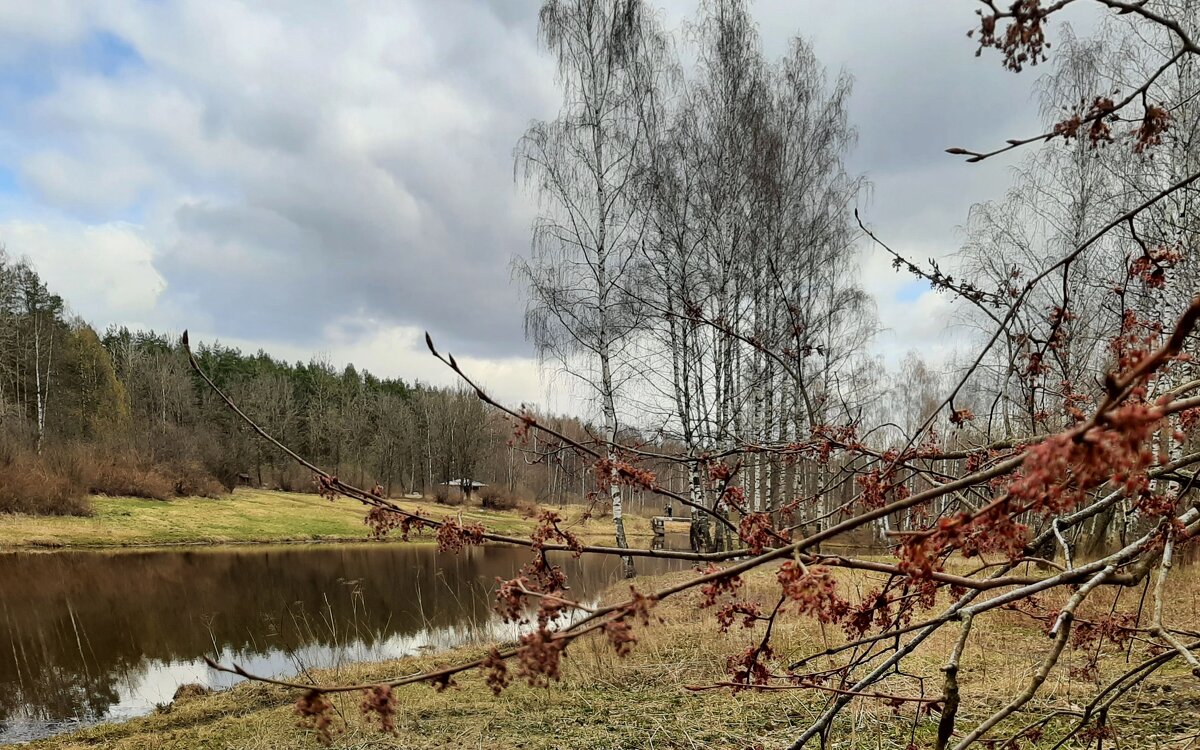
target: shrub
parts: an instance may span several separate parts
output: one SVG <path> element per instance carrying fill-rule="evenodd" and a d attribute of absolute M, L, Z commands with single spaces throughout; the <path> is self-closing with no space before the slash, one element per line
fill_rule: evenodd
<path fill-rule="evenodd" d="M 461 491 L 441 485 L 434 487 L 433 493 L 434 501 L 438 504 L 455 507 L 465 505 L 465 496 Z"/>
<path fill-rule="evenodd" d="M 101 463 L 87 489 L 91 493 L 111 496 L 132 497 L 160 500 L 167 500 L 175 495 L 175 482 L 155 468 L 138 466 L 134 464 L 117 460 Z"/>
<path fill-rule="evenodd" d="M 164 500 L 179 496 L 217 497 L 228 493 L 226 489 L 200 461 L 186 459 L 152 462 L 141 457 L 133 450 L 124 450 L 103 452 L 80 446 L 66 453 L 73 459 L 66 463 L 73 467 L 73 473 L 80 476 L 90 494 Z"/>
<path fill-rule="evenodd" d="M 210 487 L 214 484 L 218 484 L 222 489 L 216 491 L 216 495 L 227 494 L 237 487 L 239 482 L 238 477 L 243 470 L 241 463 L 223 455 L 207 455 L 202 462 L 202 466 L 193 462 L 187 462 L 182 466 L 188 466 L 193 475 L 202 473 Z M 209 493 L 204 496 L 214 496 Z"/>
<path fill-rule="evenodd" d="M 207 696 L 213 693 L 212 689 L 197 683 L 184 683 L 178 687 L 173 695 L 172 702 L 181 703 L 195 698 Z"/>
<path fill-rule="evenodd" d="M 29 454 L 13 454 L 0 468 L 0 512 L 57 515 L 89 515 L 91 510 L 87 497 L 87 487 L 79 478 L 57 468 L 46 457 Z"/>
<path fill-rule="evenodd" d="M 514 495 L 498 487 L 489 486 L 481 489 L 480 492 L 481 503 L 484 508 L 495 510 L 515 510 L 520 503 Z"/>
<path fill-rule="evenodd" d="M 269 487 L 286 492 L 314 492 L 314 482 L 312 473 L 294 464 L 287 464 L 278 468 L 274 483 L 268 482 Z"/>
<path fill-rule="evenodd" d="M 229 494 L 229 489 L 221 482 L 197 463 L 191 462 L 177 467 L 175 471 L 174 488 L 175 494 L 182 497 L 197 497 L 216 498 Z"/>
<path fill-rule="evenodd" d="M 0 512 L 15 512 L 52 515 L 83 515 L 91 512 L 87 496 L 93 494 L 163 500 L 179 496 L 217 497 L 228 493 L 203 459 L 189 458 L 166 451 L 153 458 L 129 444 L 90 445 L 82 443 L 50 444 L 39 456 L 32 448 L 32 444 L 0 433 Z"/>

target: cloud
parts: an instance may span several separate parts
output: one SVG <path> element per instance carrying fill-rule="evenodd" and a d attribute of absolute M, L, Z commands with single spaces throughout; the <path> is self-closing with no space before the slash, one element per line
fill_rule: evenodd
<path fill-rule="evenodd" d="M 0 214 L 12 252 L 29 254 L 80 312 L 100 323 L 132 320 L 177 330 L 184 327 L 277 352 L 332 351 L 384 373 L 419 378 L 430 363 L 414 333 L 426 329 L 523 399 L 534 392 L 532 348 L 523 338 L 521 293 L 510 280 L 509 259 L 527 248 L 535 201 L 513 183 L 512 148 L 532 119 L 553 117 L 559 103 L 551 63 L 536 47 L 537 2 L 498 0 L 366 1 L 353 11 L 319 0 L 261 3 L 215 0 L 74 2 L 0 3 Z M 829 71 L 847 70 L 857 78 L 850 114 L 861 134 L 850 164 L 875 184 L 862 215 L 875 232 L 908 257 L 951 262 L 970 203 L 998 196 L 1009 179 L 1005 161 L 967 166 L 941 152 L 949 145 L 989 145 L 1037 130 L 1037 112 L 1028 95 L 1036 76 L 1008 74 L 991 55 L 977 61 L 964 33 L 976 16 L 957 2 L 762 0 L 752 6 L 768 56 L 780 56 L 795 33 L 810 39 Z M 930 293 L 897 297 L 899 278 L 879 250 L 863 243 L 864 282 L 892 330 L 877 345 L 888 360 L 912 346 L 931 353 L 947 349 L 945 300 Z M 676 29 L 696 14 L 693 0 L 664 0 L 663 23 Z"/>
<path fill-rule="evenodd" d="M 444 386 L 462 386 L 462 381 L 450 368 L 433 358 L 426 347 L 424 331 L 415 327 L 395 326 L 379 321 L 352 316 L 330 322 L 322 331 L 322 346 L 315 356 L 327 358 L 334 367 L 341 368 L 351 363 L 361 370 L 401 377 L 408 382 L 419 382 Z M 491 396 L 507 406 L 515 408 L 525 403 L 558 410 L 578 411 L 581 405 L 569 391 L 558 388 L 545 377 L 537 360 L 529 357 L 513 357 L 483 358 L 453 353 L 460 367 Z M 281 345 L 272 348 L 269 353 L 287 361 L 309 361 L 314 355 L 313 350 L 301 346 Z M 220 337 L 221 343 L 251 351 L 258 347 L 255 341 Z M 435 336 L 435 343 L 444 355 L 448 351 Z M 211 340 L 206 331 L 200 330 L 200 337 Z"/>
<path fill-rule="evenodd" d="M 11 221 L 0 223 L 0 240 L 14 257 L 28 257 L 51 289 L 62 296 L 71 308 L 86 319 L 103 324 L 109 322 L 145 325 L 156 316 L 158 300 L 167 287 L 166 281 L 154 267 L 154 249 L 134 226 L 118 223 L 91 225 L 68 222 L 51 224 Z"/>
<path fill-rule="evenodd" d="M 83 36 L 88 25 L 88 18 L 85 8 L 79 3 L 72 0 L 46 0 L 36 3 L 13 2 L 0 4 L 0 62 L 13 59 L 28 53 L 30 49 L 40 45 L 62 46 L 76 41 Z"/>
<path fill-rule="evenodd" d="M 155 179 L 150 166 L 123 144 L 114 144 L 111 148 L 85 158 L 74 157 L 61 151 L 49 150 L 35 152 L 26 157 L 21 163 L 21 182 L 49 203 L 87 215 L 103 216 L 126 210 L 137 203 L 143 191 Z"/>
<path fill-rule="evenodd" d="M 532 45 L 533 30 L 464 2 L 460 14 L 433 13 L 424 3 L 380 4 L 350 15 L 324 3 L 294 3 L 272 7 L 218 2 L 117 3 L 84 16 L 138 64 L 104 69 L 62 63 L 52 87 L 28 101 L 27 132 L 9 136 L 26 141 L 15 166 L 23 186 L 43 207 L 88 221 L 107 217 L 138 218 L 157 250 L 156 265 L 168 282 L 167 302 L 185 303 L 231 336 L 316 345 L 321 324 L 346 308 L 393 324 L 437 327 L 449 339 L 481 355 L 508 356 L 529 351 L 522 337 L 520 296 L 509 282 L 508 259 L 527 245 L 531 201 L 512 185 L 511 149 L 532 115 L 543 112 L 551 90 L 548 67 Z"/>

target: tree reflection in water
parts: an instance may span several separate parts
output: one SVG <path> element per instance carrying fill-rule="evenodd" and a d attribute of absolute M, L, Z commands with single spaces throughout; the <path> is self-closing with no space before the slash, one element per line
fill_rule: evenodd
<path fill-rule="evenodd" d="M 170 700 L 177 686 L 192 681 L 216 688 L 231 685 L 237 678 L 207 669 L 202 657 L 216 653 L 223 663 L 237 661 L 257 674 L 294 674 L 304 667 L 329 667 L 352 661 L 385 659 L 514 633 L 497 620 L 492 609 L 495 578 L 511 578 L 528 558 L 527 550 L 494 546 L 471 548 L 458 555 L 440 554 L 428 545 L 364 544 L 356 545 L 106 552 L 13 553 L 0 555 L 0 743 L 27 740 L 92 723 L 134 717 Z M 586 599 L 620 578 L 618 559 L 560 557 L 575 595 Z M 638 567 L 646 574 L 687 567 L 682 563 L 647 559 Z"/>

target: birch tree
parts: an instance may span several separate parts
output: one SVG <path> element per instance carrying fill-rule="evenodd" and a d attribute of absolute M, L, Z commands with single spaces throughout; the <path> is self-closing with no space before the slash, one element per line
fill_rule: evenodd
<path fill-rule="evenodd" d="M 19 264 L 17 271 L 17 282 L 18 292 L 26 323 L 25 340 L 27 355 L 30 359 L 28 372 L 32 378 L 36 443 L 36 452 L 41 454 L 46 434 L 46 427 L 55 371 L 55 347 L 62 326 L 63 300 L 57 295 L 50 293 L 45 284 L 27 264 Z"/>
<path fill-rule="evenodd" d="M 528 286 L 527 331 L 543 356 L 580 375 L 598 401 L 608 442 L 615 444 L 620 427 L 617 414 L 620 390 L 629 377 L 624 357 L 642 315 L 637 302 L 623 291 L 623 282 L 636 263 L 646 218 L 634 200 L 648 145 L 646 121 L 654 104 L 656 81 L 666 63 L 666 45 L 652 14 L 640 0 L 547 0 L 538 18 L 540 42 L 553 55 L 563 99 L 557 119 L 533 123 L 516 147 L 517 173 L 535 190 L 540 206 L 529 257 L 516 261 L 516 273 Z M 617 546 L 627 548 L 616 449 L 608 451 L 609 496 Z M 627 576 L 635 573 L 631 556 L 622 558 Z"/>
<path fill-rule="evenodd" d="M 757 447 L 793 441 L 842 411 L 855 361 L 875 329 L 873 306 L 858 284 L 852 210 L 864 181 L 847 173 L 842 160 L 856 138 L 845 111 L 852 84 L 845 74 L 830 80 L 809 46 L 797 38 L 780 60 L 770 64 L 763 55 L 757 30 L 743 0 L 706 1 L 691 35 L 697 46 L 697 64 L 688 75 L 655 154 L 647 201 L 652 207 L 652 240 L 646 244 L 651 281 L 639 286 L 654 298 L 657 338 L 669 382 L 650 391 L 668 394 L 674 408 L 670 421 L 691 455 L 750 446 L 743 458 L 745 488 L 753 510 L 765 510 L 798 491 L 802 472 L 784 469 L 777 456 L 763 457 Z M 699 502 L 699 470 L 692 464 L 692 500 Z"/>

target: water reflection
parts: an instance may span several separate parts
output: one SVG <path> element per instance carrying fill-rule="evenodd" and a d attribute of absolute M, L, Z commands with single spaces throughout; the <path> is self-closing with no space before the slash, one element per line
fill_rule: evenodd
<path fill-rule="evenodd" d="M 389 544 L 126 552 L 13 553 L 0 557 L 0 742 L 21 741 L 101 721 L 141 715 L 170 700 L 177 686 L 189 682 L 224 688 L 237 678 L 208 669 L 201 657 L 215 653 L 261 674 L 294 674 L 304 667 L 329 667 L 351 661 L 390 658 L 482 639 L 510 637 L 514 632 L 496 620 L 491 608 L 495 577 L 512 577 L 529 556 L 525 550 L 502 547 L 471 548 L 458 555 L 442 555 L 430 547 Z M 574 595 L 586 599 L 620 578 L 619 561 L 607 558 L 556 559 L 566 569 Z M 676 561 L 638 560 L 639 570 L 649 574 L 687 567 Z"/>

